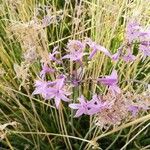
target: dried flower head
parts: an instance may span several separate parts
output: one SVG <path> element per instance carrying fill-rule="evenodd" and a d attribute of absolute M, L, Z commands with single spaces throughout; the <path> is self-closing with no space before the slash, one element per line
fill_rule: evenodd
<path fill-rule="evenodd" d="M 121 93 L 117 95 L 113 96 L 115 95 L 109 91 L 106 95 L 102 97 L 102 100 L 105 102 L 109 103 L 110 105 L 111 106 L 107 107 L 106 108 L 101 110 L 96 116 L 96 125 L 100 126 L 102 128 L 106 128 L 108 126 L 113 125 L 113 126 L 121 124 L 122 120 L 124 120 L 128 115 L 127 107 L 126 105 L 126 101 L 124 95 Z"/>
<path fill-rule="evenodd" d="M 109 126 L 113 126 L 120 125 L 124 120 L 128 120 L 133 119 L 138 116 L 139 112 L 142 111 L 146 111 L 150 109 L 150 103 L 149 96 L 142 93 L 140 94 L 133 94 L 129 92 L 125 93 L 126 94 L 122 93 L 115 95 L 110 91 L 107 94 L 102 97 L 102 101 L 107 102 L 109 105 L 109 107 L 104 107 L 104 109 L 101 109 L 101 111 L 95 115 L 95 119 L 96 125 L 100 126 L 101 128 L 105 128 Z"/>

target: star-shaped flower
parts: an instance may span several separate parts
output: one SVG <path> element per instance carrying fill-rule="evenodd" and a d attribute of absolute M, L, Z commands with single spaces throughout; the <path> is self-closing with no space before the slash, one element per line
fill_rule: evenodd
<path fill-rule="evenodd" d="M 79 117 L 84 114 L 89 115 L 88 111 L 89 109 L 88 103 L 85 99 L 83 95 L 79 98 L 78 99 L 80 103 L 77 103 L 69 104 L 69 107 L 73 109 L 77 109 L 77 111 L 74 117 Z"/>
<path fill-rule="evenodd" d="M 100 45 L 95 42 L 94 42 L 89 38 L 88 38 L 85 40 L 86 42 L 92 50 L 92 51 L 89 56 L 89 59 L 92 59 L 97 52 L 100 51 L 104 53 L 106 55 L 110 57 L 111 57 L 111 55 L 109 51 L 104 47 Z"/>
<path fill-rule="evenodd" d="M 69 40 L 69 41 L 67 45 L 67 51 L 70 53 L 62 57 L 64 58 L 61 59 L 65 59 L 68 58 L 72 61 L 81 61 L 83 56 L 86 54 L 84 52 L 85 44 L 77 40 Z"/>
<path fill-rule="evenodd" d="M 47 99 L 48 97 L 48 91 L 49 87 L 53 86 L 55 83 L 53 82 L 49 82 L 42 80 L 36 80 L 35 85 L 35 89 L 33 93 L 32 94 L 34 95 L 41 94 L 44 99 Z"/>
<path fill-rule="evenodd" d="M 99 95 L 95 94 L 91 97 L 93 98 L 89 101 L 88 100 L 88 105 L 90 109 L 88 110 L 88 114 L 93 115 L 97 113 L 106 108 L 109 109 L 110 106 L 109 105 L 107 102 L 102 101 L 102 99 Z"/>
<path fill-rule="evenodd" d="M 51 68 L 49 68 L 45 63 L 42 68 L 42 71 L 40 72 L 40 76 L 43 80 L 44 79 L 47 73 L 54 73 L 55 70 Z"/>
<path fill-rule="evenodd" d="M 134 41 L 139 39 L 141 27 L 140 26 L 137 22 L 133 21 L 131 21 L 127 24 L 126 33 L 126 38 L 130 44 L 131 43 Z"/>
<path fill-rule="evenodd" d="M 141 42 L 141 44 L 139 45 L 139 49 L 143 54 L 143 59 L 144 59 L 148 56 L 150 56 L 150 41 L 145 41 Z"/>
<path fill-rule="evenodd" d="M 118 78 L 117 71 L 115 70 L 113 70 L 110 76 L 106 76 L 103 78 L 99 78 L 98 81 L 103 84 L 109 86 L 109 89 L 114 93 L 120 93 L 121 92 L 120 89 L 117 84 L 118 82 Z"/>
<path fill-rule="evenodd" d="M 56 48 L 55 46 L 52 52 L 53 53 L 49 53 L 49 58 L 50 60 L 55 62 L 59 64 L 61 63 L 61 60 L 57 59 L 56 56 L 57 54 L 61 54 L 59 53 L 61 52 L 57 51 L 58 47 L 57 45 Z"/>
<path fill-rule="evenodd" d="M 60 78 L 55 81 L 56 83 L 54 86 L 49 88 L 48 91 L 48 98 L 51 99 L 53 98 L 55 102 L 57 108 L 59 108 L 60 101 L 62 100 L 67 102 L 71 100 L 66 96 L 69 96 L 71 93 L 66 90 L 64 86 L 65 77 L 62 77 Z"/>

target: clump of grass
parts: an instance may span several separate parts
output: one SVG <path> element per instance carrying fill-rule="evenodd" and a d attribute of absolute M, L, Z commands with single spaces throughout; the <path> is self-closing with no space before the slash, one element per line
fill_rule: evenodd
<path fill-rule="evenodd" d="M 61 105 L 60 110 L 55 108 L 53 102 L 43 100 L 42 96 L 33 97 L 34 83 L 39 76 L 43 62 L 48 64 L 49 67 L 53 67 L 49 60 L 49 54 L 55 46 L 59 46 L 58 50 L 59 54 L 58 59 L 66 54 L 65 50 L 68 39 L 79 39 L 84 42 L 85 37 L 89 37 L 109 49 L 114 54 L 124 41 L 126 23 L 130 20 L 138 17 L 138 21 L 145 26 L 149 24 L 150 1 L 131 1 L 121 0 L 109 1 L 107 0 L 103 1 L 99 0 L 85 1 L 87 0 L 73 2 L 69 1 L 59 1 L 46 2 L 43 0 L 35 1 L 7 0 L 1 2 L 1 15 L 0 28 L 1 32 L 0 55 L 0 94 L 1 98 L 0 105 L 1 106 L 0 113 L 0 139 L 1 147 L 5 149 L 70 149 L 116 149 L 126 149 L 127 145 L 129 149 L 149 149 L 149 122 L 150 116 L 148 111 L 141 112 L 138 117 L 131 120 L 124 120 L 120 126 L 111 126 L 105 129 L 95 125 L 95 118 L 101 125 L 101 116 L 89 116 L 84 116 L 78 119 L 74 119 L 73 111 L 68 108 L 66 104 Z M 113 67 L 118 70 L 118 77 L 121 82 L 120 87 L 125 92 L 130 91 L 130 96 L 126 98 L 131 100 L 134 97 L 143 98 L 145 96 L 149 104 L 149 91 L 142 97 L 137 94 L 144 93 L 147 89 L 147 85 L 150 80 L 149 67 L 149 57 L 142 62 L 140 54 L 134 62 L 128 63 L 121 60 L 117 62 L 111 62 L 109 58 L 99 52 L 86 66 L 84 72 L 82 69 L 82 76 L 84 81 L 79 89 L 72 87 L 73 94 L 72 99 L 76 101 L 81 92 L 89 99 L 91 98 L 91 92 L 107 93 L 107 89 L 92 82 L 88 79 L 96 79 L 104 75 L 109 74 Z M 73 70 L 78 67 L 69 61 L 64 61 L 62 65 L 54 64 L 56 70 L 62 71 L 64 67 L 68 74 L 72 74 Z M 58 74 L 50 74 L 48 78 L 54 80 Z M 122 102 L 118 100 L 119 106 L 122 106 Z M 134 47 L 134 54 L 138 50 Z M 124 111 L 123 114 L 127 115 Z"/>

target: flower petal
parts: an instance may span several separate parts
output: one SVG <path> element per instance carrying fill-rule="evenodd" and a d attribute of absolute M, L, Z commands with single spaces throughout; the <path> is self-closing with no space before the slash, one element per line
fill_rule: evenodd
<path fill-rule="evenodd" d="M 83 114 L 85 113 L 80 109 L 78 110 L 77 111 L 74 117 L 79 117 Z"/>
<path fill-rule="evenodd" d="M 72 103 L 74 104 L 69 104 L 69 107 L 73 109 L 79 109 L 81 105 L 80 104 L 76 104 Z"/>

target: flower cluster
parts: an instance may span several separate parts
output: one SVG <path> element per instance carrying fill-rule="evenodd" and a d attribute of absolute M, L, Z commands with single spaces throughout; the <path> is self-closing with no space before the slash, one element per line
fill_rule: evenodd
<path fill-rule="evenodd" d="M 125 35 L 125 43 L 122 44 L 119 48 L 117 52 L 113 55 L 112 54 L 112 59 L 115 60 L 119 60 L 119 58 L 121 58 L 125 61 L 127 62 L 131 62 L 135 60 L 136 58 L 135 54 L 134 56 L 133 53 L 133 49 L 135 45 L 138 45 L 139 50 L 142 54 L 143 60 L 148 56 L 150 56 L 150 28 L 145 29 L 144 27 L 140 26 L 140 24 L 134 21 L 130 21 L 127 25 Z M 124 51 L 125 49 L 125 53 Z"/>
<path fill-rule="evenodd" d="M 83 71 L 86 64 L 85 61 L 90 62 L 93 58 L 96 53 L 101 52 L 113 61 L 119 60 L 121 58 L 127 62 L 133 61 L 137 58 L 132 53 L 134 44 L 138 44 L 139 48 L 139 53 L 143 55 L 144 59 L 150 54 L 150 43 L 150 31 L 147 29 L 144 30 L 140 25 L 135 22 L 130 22 L 127 26 L 125 37 L 126 38 L 126 42 L 120 46 L 116 54 L 112 54 L 109 50 L 88 38 L 82 41 L 76 40 L 69 40 L 66 49 L 67 54 L 62 57 L 59 51 L 59 47 L 54 47 L 53 51 L 49 55 L 49 62 L 43 62 L 39 80 L 36 80 L 35 89 L 32 95 L 39 94 L 46 100 L 54 100 L 57 109 L 59 109 L 61 101 L 69 102 L 69 107 L 76 110 L 75 117 L 79 117 L 82 115 L 95 115 L 95 120 L 97 125 L 104 127 L 111 125 L 119 125 L 130 113 L 130 116 L 135 117 L 140 110 L 149 110 L 150 103 L 142 98 L 138 101 L 139 97 L 131 98 L 133 94 L 129 94 L 130 96 L 124 93 L 119 86 L 118 72 L 113 67 L 111 74 L 100 77 L 96 79 L 89 79 L 99 86 L 106 86 L 107 90 L 106 94 L 102 94 L 96 93 L 91 94 L 91 100 L 86 99 L 83 95 L 79 95 L 78 102 L 71 99 L 72 92 L 73 87 L 77 87 L 84 82 L 79 76 L 79 72 Z M 63 66 L 64 62 L 71 62 L 76 70 L 68 70 Z M 89 50 L 89 52 L 86 51 Z"/>

